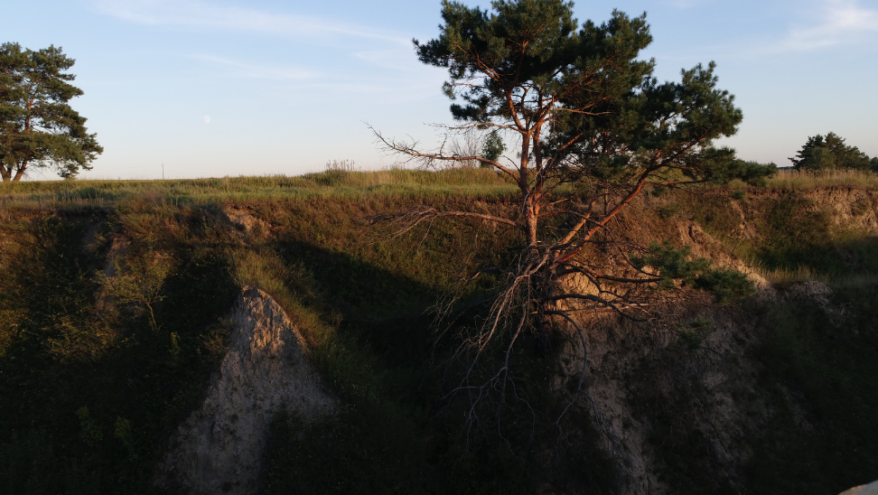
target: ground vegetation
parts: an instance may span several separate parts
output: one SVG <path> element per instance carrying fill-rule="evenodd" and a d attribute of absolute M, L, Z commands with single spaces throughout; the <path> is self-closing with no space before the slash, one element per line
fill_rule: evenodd
<path fill-rule="evenodd" d="M 305 428 L 294 418 L 278 418 L 269 440 L 261 486 L 264 494 L 309 489 L 332 493 L 530 493 L 551 486 L 560 492 L 616 493 L 622 472 L 603 446 L 606 440 L 589 413 L 569 411 L 567 429 L 582 431 L 559 451 L 557 428 L 523 428 L 499 446 L 494 435 L 465 435 L 464 404 L 445 401 L 446 368 L 434 365 L 453 351 L 453 345 L 436 346 L 426 311 L 440 298 L 456 292 L 459 280 L 517 242 L 518 234 L 472 220 L 422 226 L 390 241 L 390 226 L 369 224 L 375 214 L 423 205 L 515 211 L 517 190 L 491 171 L 474 170 L 323 173 L 305 177 L 236 178 L 181 181 L 66 181 L 10 184 L 0 189 L 0 464 L 3 491 L 11 493 L 151 493 L 151 479 L 175 429 L 200 402 L 225 349 L 225 318 L 241 286 L 258 286 L 271 295 L 300 328 L 314 351 L 313 359 L 343 404 L 337 418 Z M 776 397 L 773 409 L 795 419 L 805 413 L 807 428 L 782 415 L 732 450 L 753 451 L 735 485 L 739 493 L 832 493 L 863 482 L 875 471 L 878 455 L 866 440 L 874 437 L 874 342 L 876 245 L 868 225 L 875 206 L 875 182 L 862 175 L 811 176 L 804 172 L 784 172 L 760 189 L 739 183 L 646 195 L 632 213 L 648 236 L 671 239 L 678 226 L 696 223 L 772 282 L 792 287 L 800 280 L 820 279 L 834 289 L 833 304 L 856 316 L 837 325 L 808 299 L 789 309 L 748 307 L 746 312 L 765 316 L 746 339 L 759 339 L 754 362 L 763 363 L 753 395 L 738 397 L 739 402 L 759 404 L 759 397 Z M 693 357 L 710 356 L 710 329 L 695 312 L 671 346 L 642 373 L 634 420 L 653 423 L 650 435 L 666 463 L 656 468 L 674 494 L 716 492 L 717 477 L 693 474 L 716 472 L 704 450 L 712 440 L 693 430 L 689 405 L 699 409 L 706 393 L 688 380 Z M 99 310 L 100 277 L 115 255 L 122 275 L 145 274 L 144 263 L 168 263 L 154 308 L 156 325 L 143 305 L 116 301 L 118 311 Z M 516 356 L 523 387 L 542 418 L 555 418 L 567 403 L 552 392 L 552 368 L 525 345 Z M 659 395 L 648 370 L 678 369 L 673 396 Z M 229 221 L 222 211 L 232 207 L 260 220 L 249 231 Z M 478 302 L 494 285 L 479 278 L 462 299 Z M 809 241 L 800 251 L 791 250 L 787 238 Z M 118 237 L 130 241 L 127 251 L 112 248 Z"/>

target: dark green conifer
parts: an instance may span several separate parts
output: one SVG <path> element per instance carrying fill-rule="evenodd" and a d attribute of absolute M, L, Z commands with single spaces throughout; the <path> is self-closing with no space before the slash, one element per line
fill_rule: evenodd
<path fill-rule="evenodd" d="M 89 134 L 85 126 L 86 120 L 67 104 L 73 98 L 84 93 L 70 83 L 76 76 L 67 72 L 76 62 L 62 53 L 62 49 L 53 46 L 36 51 L 21 48 L 17 43 L 0 44 L 0 171 L 3 181 L 19 181 L 29 167 L 53 167 L 62 177 L 72 178 L 82 169 L 91 169 L 90 163 L 104 150 L 97 142 L 95 134 Z"/>
<path fill-rule="evenodd" d="M 806 142 L 794 158 L 789 158 L 796 169 L 813 170 L 852 169 L 869 170 L 872 166 L 875 159 L 871 159 L 856 147 L 845 144 L 845 139 L 830 131 L 826 136 L 820 135 L 809 137 Z"/>
<path fill-rule="evenodd" d="M 438 37 L 424 43 L 414 41 L 420 62 L 449 70 L 444 92 L 452 99 L 451 114 L 461 124 L 448 128 L 449 133 L 477 131 L 503 134 L 514 151 L 502 163 L 485 151 L 472 156 L 417 149 L 417 144 L 378 137 L 388 149 L 431 163 L 479 161 L 509 178 L 518 188 L 517 208 L 492 212 L 420 210 L 401 215 L 411 221 L 407 228 L 437 217 L 468 217 L 517 229 L 522 233 L 521 251 L 508 266 L 498 268 L 507 277 L 501 279 L 487 322 L 472 331 L 463 347 L 477 341 L 475 356 L 506 334 L 513 343 L 524 330 L 534 330 L 548 347 L 557 322 L 576 324 L 571 315 L 583 308 L 616 311 L 630 318 L 649 317 L 640 302 L 650 294 L 641 288 L 653 286 L 680 274 L 662 272 L 662 267 L 636 267 L 626 257 L 582 255 L 589 249 L 608 253 L 638 245 L 627 237 L 625 226 L 639 221 L 635 215 L 620 223 L 620 215 L 643 193 L 705 182 L 727 183 L 736 178 L 757 185 L 777 168 L 738 160 L 733 149 L 715 146 L 715 140 L 735 134 L 743 116 L 730 93 L 719 88 L 713 62 L 682 71 L 681 80 L 661 83 L 653 76 L 655 63 L 641 56 L 652 40 L 645 14 L 634 18 L 616 10 L 605 23 L 579 22 L 572 15 L 572 3 L 561 0 L 494 0 L 488 10 L 443 0 Z M 711 280 L 694 286 L 724 293 L 723 300 L 746 294 L 747 278 L 712 272 L 703 264 L 691 268 Z M 508 377 L 505 367 L 479 390 L 490 389 Z M 588 293 L 569 282 L 577 276 L 588 280 Z M 513 346 L 505 350 L 507 363 Z"/>
<path fill-rule="evenodd" d="M 392 150 L 431 161 L 478 161 L 514 179 L 520 190 L 524 219 L 516 220 L 526 233 L 529 250 L 549 240 L 539 238 L 539 219 L 557 215 L 584 215 L 588 220 L 576 223 L 553 249 L 558 263 L 567 263 L 636 196 L 652 187 L 678 186 L 700 182 L 727 182 L 735 177 L 757 183 L 773 172 L 775 167 L 753 167 L 738 160 L 731 149 L 713 147 L 715 139 L 735 134 L 743 116 L 730 93 L 717 88 L 714 63 L 682 71 L 682 81 L 659 83 L 653 76 L 655 62 L 639 56 L 652 40 L 645 14 L 634 18 L 615 10 L 608 21 L 599 25 L 591 21 L 580 24 L 572 15 L 572 3 L 559 0 L 495 0 L 489 10 L 444 0 L 439 36 L 425 43 L 414 41 L 419 60 L 427 64 L 448 69 L 449 78 L 443 89 L 452 100 L 451 113 L 461 124 L 449 130 L 455 132 L 477 129 L 488 133 L 489 143 L 500 131 L 514 143 L 516 162 L 500 163 L 487 148 L 478 156 L 425 152 L 405 143 L 380 138 Z M 607 203 L 606 215 L 596 216 L 594 197 L 555 208 L 552 196 L 564 183 L 575 183 Z M 509 225 L 510 219 L 495 220 Z"/>

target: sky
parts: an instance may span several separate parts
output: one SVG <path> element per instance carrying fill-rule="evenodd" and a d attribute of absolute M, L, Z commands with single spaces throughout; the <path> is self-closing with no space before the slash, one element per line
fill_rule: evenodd
<path fill-rule="evenodd" d="M 264 0 L 32 0 L 4 3 L 1 42 L 14 41 L 31 50 L 56 45 L 77 62 L 71 70 L 84 94 L 72 102 L 106 150 L 80 178 L 117 179 L 181 178 L 282 174 L 295 175 L 322 170 L 329 160 L 353 160 L 359 169 L 379 169 L 393 165 L 400 159 L 381 152 L 368 125 L 391 137 L 416 139 L 428 147 L 439 141 L 438 124 L 452 124 L 447 97 L 440 92 L 446 71 L 418 63 L 410 40 L 428 41 L 438 35 L 440 0 L 326 0 L 319 2 Z M 573 9 L 579 21 L 604 22 L 615 8 L 634 16 L 645 12 L 655 41 L 642 55 L 656 60 L 658 80 L 679 80 L 680 70 L 715 60 L 720 87 L 733 94 L 745 117 L 738 134 L 719 143 L 736 148 L 741 158 L 785 166 L 809 136 L 834 132 L 873 157 L 878 151 L 878 0 L 618 0 L 613 2 L 577 1 Z M 51 171 L 34 171 L 29 179 L 57 179 Z M 463 0 L 467 4 L 490 8 L 490 2 Z"/>

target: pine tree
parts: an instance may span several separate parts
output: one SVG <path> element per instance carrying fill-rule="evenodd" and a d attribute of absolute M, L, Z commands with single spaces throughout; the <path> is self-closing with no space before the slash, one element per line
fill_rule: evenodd
<path fill-rule="evenodd" d="M 485 153 L 470 156 L 418 149 L 417 144 L 389 139 L 375 132 L 386 148 L 432 164 L 476 160 L 495 169 L 517 186 L 516 209 L 492 211 L 451 211 L 439 208 L 425 208 L 391 217 L 405 223 L 402 232 L 436 218 L 470 218 L 519 231 L 523 240 L 509 263 L 487 266 L 467 280 L 474 280 L 483 272 L 501 273 L 489 315 L 463 339 L 462 352 L 475 354 L 461 390 L 477 389 L 475 402 L 506 386 L 514 343 L 531 330 L 544 342 L 550 342 L 555 326 L 567 322 L 581 331 L 574 318 L 578 310 L 613 311 L 630 318 L 646 317 L 647 310 L 640 304 L 648 288 L 664 282 L 667 266 L 635 266 L 631 262 L 632 251 L 649 252 L 628 238 L 618 219 L 634 200 L 648 191 L 708 182 L 724 183 L 736 178 L 758 184 L 776 168 L 738 160 L 733 149 L 713 147 L 714 140 L 735 134 L 743 115 L 729 92 L 718 88 L 714 63 L 682 71 L 681 81 L 660 83 L 653 77 L 655 61 L 642 59 L 641 52 L 653 41 L 644 15 L 634 18 L 616 10 L 603 25 L 588 21 L 580 25 L 572 16 L 572 3 L 559 0 L 493 0 L 490 11 L 444 0 L 439 37 L 424 43 L 414 42 L 421 62 L 449 70 L 444 92 L 452 99 L 451 114 L 461 124 L 448 128 L 448 132 L 501 132 L 510 138 L 514 158 L 501 162 Z M 743 275 L 709 272 L 706 263 L 692 265 L 691 270 L 707 277 L 701 287 L 729 297 L 746 292 L 748 282 Z M 469 387 L 479 355 L 503 340 L 505 362 L 482 387 Z M 591 248 L 615 254 L 610 258 L 582 255 Z M 580 291 L 570 280 L 587 279 L 588 290 Z"/>
<path fill-rule="evenodd" d="M 388 149 L 430 162 L 476 160 L 511 178 L 521 191 L 522 219 L 496 219 L 491 221 L 523 228 L 529 252 L 536 253 L 553 244 L 553 268 L 570 261 L 635 197 L 650 188 L 676 186 L 702 182 L 725 182 L 739 176 L 757 182 L 774 168 L 752 166 L 737 159 L 733 149 L 713 147 L 714 140 L 735 134 L 743 115 L 729 92 L 718 89 L 714 63 L 682 71 L 682 82 L 659 83 L 653 76 L 655 61 L 642 59 L 639 53 L 653 41 L 644 15 L 634 18 L 616 10 L 602 26 L 587 20 L 580 28 L 572 15 L 572 3 L 559 0 L 495 0 L 490 11 L 446 0 L 442 4 L 443 21 L 438 37 L 425 43 L 414 41 L 419 59 L 426 64 L 448 69 L 449 78 L 443 89 L 452 100 L 451 113 L 462 125 L 448 128 L 452 132 L 479 131 L 513 136 L 516 163 L 501 163 L 486 153 L 472 156 L 420 150 L 407 143 L 378 137 Z M 559 215 L 574 215 L 573 228 L 553 242 L 540 236 L 540 220 Z M 555 206 L 553 195 L 566 183 L 575 183 L 596 195 L 576 205 Z M 600 216 L 594 206 L 597 201 L 608 204 Z"/>
<path fill-rule="evenodd" d="M 64 178 L 74 177 L 82 169 L 91 170 L 90 163 L 104 150 L 96 141 L 96 134 L 89 134 L 85 126 L 86 120 L 67 104 L 72 98 L 83 95 L 83 91 L 69 83 L 76 78 L 67 72 L 76 62 L 62 53 L 62 49 L 53 46 L 36 51 L 21 48 L 18 43 L 5 43 L 0 48 L 0 174 L 5 181 L 20 181 L 29 167 L 53 168 Z"/>
<path fill-rule="evenodd" d="M 845 145 L 845 139 L 830 131 L 826 136 L 818 135 L 808 138 L 806 142 L 793 158 L 789 158 L 796 169 L 815 170 L 847 169 L 870 170 L 875 159 L 871 159 L 856 147 Z"/>

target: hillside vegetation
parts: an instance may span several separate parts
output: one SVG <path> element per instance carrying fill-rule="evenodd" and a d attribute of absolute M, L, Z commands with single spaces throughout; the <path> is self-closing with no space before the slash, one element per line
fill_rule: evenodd
<path fill-rule="evenodd" d="M 393 225 L 373 221 L 378 214 L 402 211 L 421 205 L 478 211 L 514 208 L 514 185 L 486 169 L 458 169 L 443 171 L 328 172 L 303 176 L 155 181 L 65 181 L 0 185 L 0 491 L 7 493 L 162 493 L 151 481 L 174 430 L 203 399 L 211 375 L 224 353 L 230 307 L 242 286 L 257 286 L 271 295 L 298 325 L 311 347 L 312 358 L 345 406 L 336 418 L 304 428 L 298 418 L 279 416 L 269 436 L 261 492 L 366 493 L 617 493 L 624 473 L 609 453 L 589 412 L 573 414 L 564 428 L 582 433 L 562 446 L 556 426 L 545 421 L 564 405 L 549 389 L 554 367 L 542 353 L 523 351 L 517 357 L 535 420 L 512 436 L 499 439 L 490 420 L 469 430 L 461 417 L 467 402 L 444 399 L 456 367 L 446 365 L 450 343 L 435 338 L 430 307 L 459 288 L 459 279 L 519 242 L 518 234 L 470 220 L 439 220 L 394 238 Z M 758 383 L 751 384 L 770 407 L 760 435 L 737 447 L 749 453 L 733 477 L 712 476 L 710 461 L 699 449 L 707 440 L 683 435 L 671 404 L 642 405 L 640 414 L 650 418 L 662 481 L 671 493 L 833 493 L 869 480 L 878 469 L 878 424 L 873 417 L 878 404 L 878 332 L 874 323 L 878 313 L 878 178 L 871 173 L 846 171 L 819 175 L 782 171 L 762 189 L 743 185 L 662 191 L 637 204 L 642 237 L 662 241 L 685 225 L 697 225 L 760 275 L 782 289 L 805 279 L 828 283 L 835 313 L 825 311 L 806 298 L 779 306 L 753 299 L 733 308 L 755 320 L 749 358 L 758 364 Z M 683 327 L 673 345 L 699 347 L 701 326 Z M 468 288 L 462 300 L 476 300 L 489 281 Z"/>

